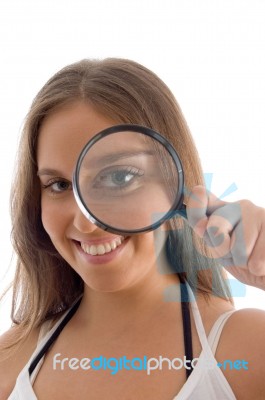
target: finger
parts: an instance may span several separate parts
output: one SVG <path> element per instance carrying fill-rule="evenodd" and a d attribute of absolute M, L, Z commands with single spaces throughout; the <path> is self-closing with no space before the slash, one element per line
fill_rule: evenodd
<path fill-rule="evenodd" d="M 265 223 L 263 223 L 262 225 L 261 223 L 261 228 L 257 239 L 253 249 L 249 257 L 248 264 L 249 269 L 251 273 L 257 276 L 265 276 L 265 245 L 264 247 L 265 239 Z"/>
<path fill-rule="evenodd" d="M 217 229 L 218 223 L 208 226 L 209 221 L 208 212 L 209 196 L 211 196 L 211 204 L 216 206 L 217 202 L 219 206 L 221 206 L 226 203 L 220 201 L 213 195 L 208 192 L 205 187 L 201 186 L 197 186 L 193 188 L 193 189 L 188 200 L 187 205 L 187 215 L 188 221 L 191 226 L 196 233 L 203 239 L 207 246 L 212 250 L 216 247 L 223 243 L 224 239 L 223 235 L 221 234 L 216 235 L 218 228 Z M 220 253 L 224 253 L 219 251 L 218 253 L 211 251 L 212 257 L 218 258 Z M 229 248 L 229 244 L 225 246 Z"/>
<path fill-rule="evenodd" d="M 206 213 L 207 209 L 208 201 L 206 190 L 203 186 L 197 186 L 193 188 L 186 205 L 186 209 L 188 221 L 192 228 L 200 235 L 200 227 L 198 224 L 205 228 L 208 220 Z M 204 232 L 205 229 L 203 229 L 203 234 Z"/>
<path fill-rule="evenodd" d="M 262 224 L 263 210 L 255 206 L 250 202 L 245 200 L 241 200 L 238 204 L 240 204 L 241 210 L 241 217 L 240 221 L 236 226 L 232 233 L 231 238 L 231 253 L 234 261 L 234 265 L 241 266 L 249 266 L 250 258 L 252 253 L 252 257 L 255 257 L 255 253 L 259 259 L 259 255 L 263 253 L 265 258 L 264 250 L 258 250 L 256 254 L 255 248 L 261 231 L 262 233 Z M 257 265 L 260 262 L 256 259 Z"/>
<path fill-rule="evenodd" d="M 190 224 L 198 235 L 203 238 L 207 246 L 211 248 L 212 254 L 215 258 L 231 258 L 230 247 L 231 249 L 231 240 L 230 235 L 234 228 L 241 218 L 241 212 L 240 205 L 236 203 L 227 203 L 218 199 L 211 193 L 207 191 L 205 187 L 201 186 L 198 186 L 193 189 L 187 205 L 187 216 Z"/>
<path fill-rule="evenodd" d="M 215 246 L 213 249 L 216 255 L 223 259 L 230 257 L 234 262 L 230 265 L 242 266 L 246 267 L 249 263 L 250 256 L 252 253 L 254 257 L 257 253 L 256 266 L 254 268 L 263 270 L 262 257 L 265 258 L 265 252 L 260 244 L 256 245 L 261 248 L 257 252 L 253 250 L 261 229 L 261 221 L 263 214 L 263 210 L 254 206 L 251 202 L 244 200 L 236 203 L 227 203 L 225 206 L 218 209 L 210 216 L 207 228 L 207 231 L 212 242 Z M 216 238 L 220 237 L 223 233 L 223 242 L 219 244 L 216 242 Z M 210 233 L 214 231 L 214 235 Z"/>
<path fill-rule="evenodd" d="M 210 213 L 221 207 L 226 204 L 228 203 L 218 198 L 212 193 L 205 188 L 207 187 L 200 185 L 196 185 L 198 186 L 193 187 L 191 192 L 190 193 L 187 203 L 188 206 L 192 208 L 201 208 L 206 206 L 208 209 Z"/>
<path fill-rule="evenodd" d="M 233 261 L 233 265 L 240 267 L 247 267 L 248 259 L 254 245 L 255 241 L 254 233 L 252 227 L 249 227 L 249 232 L 244 232 L 243 223 L 241 220 L 237 225 L 233 232 L 231 236 L 231 247 L 230 251 L 232 256 Z M 251 239 L 249 240 L 247 239 L 247 235 Z"/>
<path fill-rule="evenodd" d="M 193 188 L 191 193 L 187 202 L 187 214 L 188 222 L 199 236 L 203 237 L 208 222 L 208 218 L 211 213 L 220 207 L 221 207 L 227 203 L 220 200 L 206 189 L 204 186 L 197 186 Z"/>
<path fill-rule="evenodd" d="M 234 234 L 236 228 L 239 224 L 241 219 L 241 208 L 239 203 L 226 203 L 225 205 L 217 209 L 210 215 L 208 219 L 208 223 L 206 229 L 207 233 L 212 244 L 212 250 L 214 253 L 215 257 L 224 258 L 232 258 L 231 249 L 233 246 L 233 242 L 231 236 L 233 232 Z M 244 240 L 242 238 L 241 243 L 244 244 Z M 235 236 L 239 238 L 239 235 Z"/>

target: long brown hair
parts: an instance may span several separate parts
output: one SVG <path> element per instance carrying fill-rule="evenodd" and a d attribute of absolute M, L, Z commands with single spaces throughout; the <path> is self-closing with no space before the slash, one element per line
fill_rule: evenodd
<path fill-rule="evenodd" d="M 187 190 L 191 189 L 194 185 L 203 184 L 203 175 L 197 151 L 182 113 L 173 95 L 166 85 L 152 72 L 138 63 L 124 59 L 109 58 L 102 60 L 83 60 L 62 69 L 47 82 L 37 95 L 33 102 L 26 119 L 19 149 L 19 155 L 11 198 L 12 224 L 12 235 L 14 248 L 17 254 L 17 267 L 14 281 L 12 311 L 12 320 L 22 328 L 24 338 L 35 327 L 39 326 L 46 319 L 57 317 L 83 292 L 83 282 L 79 275 L 72 269 L 56 250 L 43 227 L 41 219 L 40 184 L 37 175 L 36 148 L 40 127 L 44 118 L 58 106 L 78 100 L 87 101 L 119 123 L 130 123 L 148 126 L 164 135 L 175 147 L 183 163 Z M 167 255 L 174 271 L 185 277 L 193 289 L 204 294 L 212 294 L 229 299 L 230 293 L 219 267 L 211 258 L 199 238 L 195 247 L 193 234 L 187 223 L 183 221 L 179 230 L 179 220 L 173 218 L 168 222 L 171 229 L 167 243 Z"/>

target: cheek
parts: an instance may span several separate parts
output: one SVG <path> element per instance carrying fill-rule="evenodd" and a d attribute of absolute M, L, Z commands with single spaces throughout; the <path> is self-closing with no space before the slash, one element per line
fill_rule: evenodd
<path fill-rule="evenodd" d="M 52 241 L 57 241 L 62 236 L 65 231 L 66 227 L 66 217 L 65 208 L 60 205 L 56 200 L 52 200 L 44 197 L 41 202 L 42 211 L 41 216 L 42 214 L 42 222 L 45 230 L 50 237 Z"/>
<path fill-rule="evenodd" d="M 165 248 L 165 244 L 168 233 L 163 228 L 159 227 L 154 231 L 148 232 L 143 234 L 137 235 L 136 244 L 136 249 L 138 250 L 138 254 L 141 255 L 142 259 L 148 259 L 150 262 L 156 261 Z"/>

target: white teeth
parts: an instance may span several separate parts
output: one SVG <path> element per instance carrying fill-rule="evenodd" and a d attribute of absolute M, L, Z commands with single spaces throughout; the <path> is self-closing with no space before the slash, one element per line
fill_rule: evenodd
<path fill-rule="evenodd" d="M 99 255 L 101 255 L 105 254 L 105 249 L 104 245 L 101 245 L 97 246 L 97 251 Z"/>
<path fill-rule="evenodd" d="M 99 255 L 103 255 L 106 253 L 108 253 L 120 246 L 124 239 L 124 237 L 118 237 L 116 238 L 110 242 L 104 243 L 102 243 L 98 245 L 89 245 L 81 242 L 81 246 L 84 252 L 86 253 L 94 256 Z"/>
<path fill-rule="evenodd" d="M 97 246 L 93 245 L 91 246 L 90 247 L 90 254 L 93 255 L 97 255 Z"/>
<path fill-rule="evenodd" d="M 109 243 L 107 243 L 104 245 L 105 249 L 105 253 L 107 253 L 111 251 L 111 247 Z"/>
<path fill-rule="evenodd" d="M 110 243 L 111 248 L 112 250 L 116 249 L 117 246 L 116 241 L 114 241 Z"/>
<path fill-rule="evenodd" d="M 121 244 L 121 242 L 122 242 L 120 237 L 116 239 L 116 242 L 117 246 Z"/>

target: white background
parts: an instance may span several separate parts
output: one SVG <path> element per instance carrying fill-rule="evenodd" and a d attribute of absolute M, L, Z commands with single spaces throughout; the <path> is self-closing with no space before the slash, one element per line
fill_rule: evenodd
<path fill-rule="evenodd" d="M 231 201 L 246 197 L 258 205 L 265 207 L 264 169 L 265 99 L 265 1 L 261 0 L 132 0 L 85 0 L 52 0 L 38 1 L 2 0 L 0 7 L 0 49 L 1 53 L 0 74 L 0 100 L 1 104 L 0 139 L 1 206 L 0 210 L 1 232 L 1 246 L 0 291 L 7 285 L 14 273 L 14 267 L 11 261 L 9 210 L 9 194 L 13 165 L 19 136 L 25 115 L 35 94 L 52 74 L 67 64 L 86 58 L 123 57 L 140 62 L 158 74 L 173 91 L 185 115 L 199 150 L 205 173 L 213 173 L 212 191 L 219 197 L 234 182 L 238 189 L 224 199 Z M 247 287 L 246 296 L 234 298 L 237 307 L 256 307 L 265 309 L 265 292 Z M 0 305 L 0 333 L 9 327 L 10 295 Z"/>

